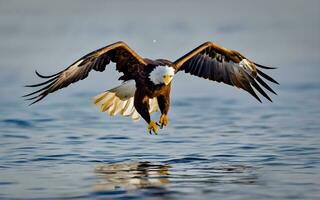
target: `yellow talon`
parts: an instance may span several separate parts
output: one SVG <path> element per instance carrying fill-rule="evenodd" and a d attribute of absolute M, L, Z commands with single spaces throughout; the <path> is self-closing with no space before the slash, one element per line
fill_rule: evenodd
<path fill-rule="evenodd" d="M 153 131 L 157 136 L 158 128 L 157 124 L 153 121 L 151 120 L 150 124 L 149 122 L 147 129 L 148 128 L 150 134 L 152 134 Z"/>
<path fill-rule="evenodd" d="M 168 126 L 168 119 L 167 115 L 163 114 L 162 114 L 160 118 L 160 121 L 159 121 L 161 129 L 163 126 Z"/>

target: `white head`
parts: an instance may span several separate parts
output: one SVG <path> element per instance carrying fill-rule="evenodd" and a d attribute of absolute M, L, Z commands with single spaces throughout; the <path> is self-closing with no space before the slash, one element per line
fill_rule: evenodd
<path fill-rule="evenodd" d="M 171 81 L 174 75 L 175 70 L 174 69 L 173 67 L 167 66 L 156 66 L 153 71 L 152 70 L 149 76 L 150 79 L 155 85 L 162 84 L 168 85 Z"/>

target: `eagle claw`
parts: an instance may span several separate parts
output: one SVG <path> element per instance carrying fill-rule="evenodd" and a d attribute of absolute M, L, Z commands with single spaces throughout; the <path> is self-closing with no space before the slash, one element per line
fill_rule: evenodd
<path fill-rule="evenodd" d="M 168 126 L 168 118 L 166 114 L 162 114 L 159 121 L 161 130 L 163 127 L 164 126 Z"/>
<path fill-rule="evenodd" d="M 158 131 L 158 127 L 157 123 L 153 122 L 155 121 L 150 121 L 150 124 L 149 122 L 147 129 L 148 127 L 149 133 L 150 134 L 152 134 L 152 131 L 156 136 Z"/>

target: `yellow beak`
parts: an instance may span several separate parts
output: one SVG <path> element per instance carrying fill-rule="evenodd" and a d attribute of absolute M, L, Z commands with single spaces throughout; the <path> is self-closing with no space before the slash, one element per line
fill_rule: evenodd
<path fill-rule="evenodd" d="M 164 84 L 167 85 L 170 83 L 171 79 L 172 78 L 168 75 L 165 75 L 164 78 Z"/>

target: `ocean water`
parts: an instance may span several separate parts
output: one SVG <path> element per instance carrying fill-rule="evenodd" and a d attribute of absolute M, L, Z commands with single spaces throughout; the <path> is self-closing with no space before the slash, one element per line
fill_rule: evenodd
<path fill-rule="evenodd" d="M 135 4 L 125 1 L 120 3 L 99 1 L 56 2 L 28 1 L 28 3 L 17 1 L 0 1 L 0 53 L 0 199 L 183 199 L 320 199 L 320 175 L 320 96 L 319 63 L 320 42 L 319 3 L 314 0 L 302 5 L 300 1 L 291 1 L 289 7 L 285 2 L 271 1 L 263 5 L 249 1 L 240 5 L 207 1 L 200 5 L 191 1 L 180 6 L 181 2 L 166 4 L 142 1 Z M 265 101 L 262 105 L 244 92 L 226 85 L 211 82 L 179 73 L 173 82 L 169 127 L 160 130 L 159 135 L 148 135 L 144 121 L 134 122 L 127 118 L 107 116 L 92 105 L 91 97 L 118 84 L 113 64 L 105 73 L 94 73 L 87 79 L 49 96 L 42 102 L 31 107 L 20 96 L 32 91 L 22 85 L 40 81 L 33 74 L 35 69 L 50 74 L 60 70 L 87 52 L 118 40 L 124 40 L 141 55 L 152 58 L 166 58 L 174 60 L 204 41 L 211 40 L 240 51 L 261 63 L 279 68 L 265 71 L 281 82 L 279 86 L 270 84 L 279 95 L 271 95 L 273 103 Z M 255 8 L 255 12 L 237 12 L 221 18 L 225 7 L 235 6 L 242 11 L 249 11 L 248 4 Z M 151 117 L 157 120 L 160 115 L 156 114 Z M 211 12 L 214 5 L 217 12 Z M 178 15 L 175 9 L 181 9 Z M 120 9 L 124 14 L 119 15 Z"/>

